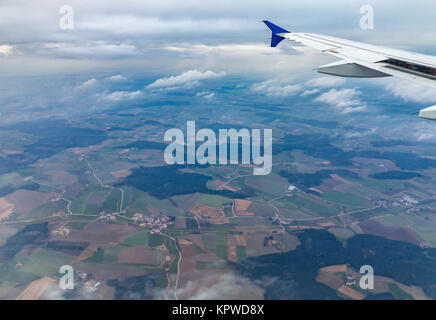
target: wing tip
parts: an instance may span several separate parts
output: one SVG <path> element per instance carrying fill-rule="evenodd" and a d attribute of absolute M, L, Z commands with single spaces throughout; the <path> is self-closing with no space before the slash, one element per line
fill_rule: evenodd
<path fill-rule="evenodd" d="M 291 32 L 273 23 L 268 20 L 263 20 L 262 22 L 266 24 L 268 28 L 272 31 L 273 35 L 279 34 L 282 33 L 289 33 Z"/>
<path fill-rule="evenodd" d="M 272 33 L 271 42 L 271 47 L 276 47 L 283 39 L 284 41 L 284 37 L 280 36 L 279 34 L 287 33 L 291 33 L 290 32 L 274 24 L 267 20 L 263 20 L 263 23 L 270 29 Z"/>

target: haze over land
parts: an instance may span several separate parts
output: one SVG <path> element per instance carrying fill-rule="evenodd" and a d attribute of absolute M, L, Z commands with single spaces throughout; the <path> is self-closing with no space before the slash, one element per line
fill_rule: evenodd
<path fill-rule="evenodd" d="M 286 44 L 274 49 L 267 47 L 268 35 L 260 20 L 266 17 L 291 30 L 315 32 L 434 54 L 434 20 L 429 2 L 374 2 L 376 27 L 373 31 L 359 30 L 360 2 L 306 2 L 302 4 L 257 1 L 239 5 L 230 2 L 164 1 L 124 1 L 122 6 L 112 1 L 70 2 L 75 11 L 75 30 L 62 31 L 58 27 L 60 1 L 13 2 L 0 9 L 1 114 L 0 128 L 0 297 L 4 299 L 23 298 L 112 299 L 241 298 L 292 299 L 435 298 L 436 156 L 435 124 L 411 114 L 435 102 L 435 91 L 394 80 L 348 80 L 317 75 L 312 69 L 332 60 L 315 52 Z M 240 165 L 168 166 L 163 157 L 165 131 L 171 128 L 186 129 L 186 121 L 196 121 L 197 127 L 217 130 L 225 128 L 273 129 L 273 172 L 267 176 L 252 176 L 253 167 Z M 346 274 L 357 278 L 360 265 L 373 265 L 377 278 L 375 291 L 362 291 L 357 284 L 346 285 Z M 77 289 L 65 292 L 59 289 L 59 266 L 72 265 L 76 274 Z"/>

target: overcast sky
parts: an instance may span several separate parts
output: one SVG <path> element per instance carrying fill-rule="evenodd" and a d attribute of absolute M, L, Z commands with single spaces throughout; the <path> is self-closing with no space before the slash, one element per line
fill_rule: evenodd
<path fill-rule="evenodd" d="M 436 55 L 436 25 L 434 0 L 382 0 L 342 1 L 306 0 L 302 1 L 264 0 L 239 1 L 231 0 L 67 0 L 10 0 L 0 0 L 0 123 L 34 119 L 38 117 L 70 116 L 76 112 L 101 112 L 110 106 L 133 102 L 146 101 L 149 97 L 179 91 L 185 91 L 212 104 L 227 103 L 220 100 L 220 83 L 232 78 L 240 79 L 240 86 L 250 88 L 251 94 L 292 102 L 293 97 L 304 97 L 309 101 L 319 104 L 324 112 L 354 119 L 358 115 L 368 112 L 385 117 L 384 98 L 377 99 L 377 95 L 388 94 L 407 106 L 403 115 L 404 126 L 400 126 L 397 114 L 391 117 L 392 125 L 397 136 L 410 136 L 410 113 L 432 104 L 436 103 L 436 90 L 389 78 L 370 80 L 351 80 L 332 77 L 321 77 L 312 69 L 336 59 L 310 48 L 294 46 L 285 41 L 277 48 L 269 48 L 270 33 L 261 21 L 266 18 L 291 31 L 320 33 L 360 41 Z M 435 139 L 434 123 L 424 122 L 415 116 L 413 134 L 416 139 Z M 372 5 L 375 15 L 375 29 L 371 30 L 360 30 L 360 8 L 364 5 Z M 59 25 L 62 15 L 59 8 L 69 4 L 74 9 L 74 30 L 62 30 Z M 216 81 L 216 88 L 206 88 L 208 81 Z M 381 91 L 377 93 L 370 89 L 371 85 Z M 376 130 L 384 129 L 375 123 Z"/>
<path fill-rule="evenodd" d="M 17 0 L 10 1 L 0 0 L 0 69 L 2 75 L 17 74 L 40 74 L 138 69 L 167 74 L 193 69 L 209 69 L 230 74 L 266 74 L 295 72 L 329 60 L 313 51 L 292 52 L 286 44 L 275 50 L 267 47 L 268 33 L 260 20 L 268 19 L 292 31 L 316 32 L 379 44 L 426 52 L 436 52 L 435 38 L 436 22 L 434 15 L 436 5 L 433 0 L 403 1 L 394 0 L 362 1 L 336 0 L 332 1 L 310 0 L 301 1 L 257 0 L 244 1 L 224 0 L 141 0 L 114 1 L 110 0 L 47 0 L 31 1 Z M 373 5 L 375 12 L 375 30 L 360 30 L 360 7 L 366 4 Z M 64 5 L 71 5 L 74 10 L 74 30 L 60 30 L 59 23 L 61 16 L 59 9 Z"/>

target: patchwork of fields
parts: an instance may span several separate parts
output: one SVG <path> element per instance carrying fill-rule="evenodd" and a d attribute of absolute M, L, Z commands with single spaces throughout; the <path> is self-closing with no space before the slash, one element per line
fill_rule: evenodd
<path fill-rule="evenodd" d="M 267 176 L 253 176 L 251 167 L 235 165 L 226 166 L 210 165 L 169 166 L 164 163 L 162 153 L 165 147 L 160 138 L 171 123 L 170 109 L 149 107 L 147 112 L 135 109 L 135 113 L 121 111 L 88 119 L 84 128 L 62 122 L 41 122 L 31 131 L 32 126 L 19 126 L 12 129 L 16 134 L 11 136 L 21 148 L 19 153 L 5 147 L 1 154 L 9 160 L 0 179 L 0 299 L 40 299 L 66 295 L 70 299 L 93 298 L 101 299 L 124 298 L 168 299 L 217 296 L 225 285 L 231 288 L 233 298 L 278 298 L 280 284 L 274 289 L 255 273 L 256 265 L 265 259 L 279 259 L 285 255 L 311 255 L 305 251 L 309 244 L 301 240 L 307 232 L 324 231 L 343 245 L 361 234 L 382 237 L 419 248 L 436 248 L 436 184 L 434 179 L 436 164 L 429 158 L 410 152 L 410 146 L 378 147 L 367 143 L 353 151 L 346 147 L 346 141 L 327 135 L 322 123 L 309 124 L 299 121 L 293 122 L 295 129 L 289 134 L 289 122 L 281 118 L 274 122 L 276 137 L 273 172 Z M 328 298 L 361 299 L 369 296 L 355 287 L 344 286 L 343 272 L 320 266 L 316 269 L 310 269 L 310 283 Z M 403 278 L 403 269 L 397 274 L 380 275 L 380 294 L 390 294 L 396 298 L 434 298 L 434 290 Z M 58 270 L 64 265 L 73 266 L 77 287 L 71 292 L 59 292 L 57 285 L 61 275 Z M 63 137 L 65 129 L 72 137 L 66 146 L 44 142 L 40 139 L 56 140 L 47 125 Z M 218 126 L 200 109 L 196 116 L 206 126 Z M 334 265 L 346 265 L 348 274 L 357 272 L 344 255 L 342 261 L 329 261 Z M 292 272 L 298 273 L 301 268 L 285 260 Z M 416 173 L 408 167 L 408 161 L 417 161 Z M 245 263 L 252 263 L 254 269 L 245 273 Z M 337 125 L 337 133 L 350 130 Z M 229 115 L 243 112 L 228 109 Z M 23 145 L 24 136 L 28 147 Z"/>

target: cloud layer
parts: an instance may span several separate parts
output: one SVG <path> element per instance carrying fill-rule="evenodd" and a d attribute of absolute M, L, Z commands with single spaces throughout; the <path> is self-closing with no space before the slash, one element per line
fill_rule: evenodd
<path fill-rule="evenodd" d="M 164 78 L 159 79 L 150 84 L 145 88 L 150 89 L 170 89 L 187 88 L 191 88 L 198 85 L 200 81 L 208 79 L 222 77 L 227 73 L 223 72 L 216 73 L 210 70 L 203 72 L 196 70 L 190 70 L 176 76 L 172 76 Z"/>
<path fill-rule="evenodd" d="M 395 79 L 390 79 L 391 81 L 386 85 L 386 89 L 393 93 L 396 96 L 401 98 L 406 101 L 409 101 L 423 103 L 436 103 L 436 89 L 422 86 L 422 85 L 415 84 L 408 81 Z"/>
<path fill-rule="evenodd" d="M 432 12 L 432 2 L 419 0 L 413 2 L 388 0 L 374 3 L 376 28 L 372 33 L 359 28 L 361 1 L 334 0 L 327 2 L 319 0 L 309 0 L 302 2 L 293 2 L 278 0 L 265 1 L 257 0 L 248 1 L 212 0 L 205 2 L 194 0 L 149 0 L 145 1 L 127 0 L 122 2 L 111 0 L 100 0 L 88 1 L 72 0 L 67 3 L 74 9 L 74 30 L 63 30 L 58 26 L 62 15 L 58 10 L 66 3 L 61 0 L 41 0 L 36 3 L 22 0 L 16 0 L 0 4 L 0 28 L 1 32 L 0 59 L 8 59 L 8 64 L 1 60 L 2 70 L 11 73 L 36 73 L 52 65 L 57 72 L 64 72 L 129 67 L 133 69 L 139 65 L 150 68 L 158 66 L 168 74 L 196 68 L 206 70 L 213 69 L 248 73 L 289 72 L 315 67 L 317 60 L 311 65 L 314 56 L 304 59 L 286 49 L 286 45 L 275 49 L 266 48 L 270 35 L 266 28 L 260 21 L 267 18 L 293 31 L 303 31 L 323 33 L 383 45 L 402 46 L 407 49 L 417 49 L 425 51 L 432 46 L 436 24 Z M 195 54 L 197 61 L 191 60 Z M 92 63 L 87 60 L 98 60 Z"/>
<path fill-rule="evenodd" d="M 256 92 L 260 92 L 264 93 L 269 96 L 282 97 L 289 96 L 295 94 L 301 90 L 302 86 L 298 84 L 284 84 L 279 81 L 275 80 L 270 80 L 259 83 L 252 85 L 252 90 Z"/>
<path fill-rule="evenodd" d="M 358 111 L 362 111 L 366 109 L 365 105 L 359 98 L 360 92 L 355 89 L 343 89 L 339 90 L 335 89 L 332 89 L 320 95 L 315 101 L 324 103 L 328 104 L 332 106 L 337 110 L 344 114 Z"/>

